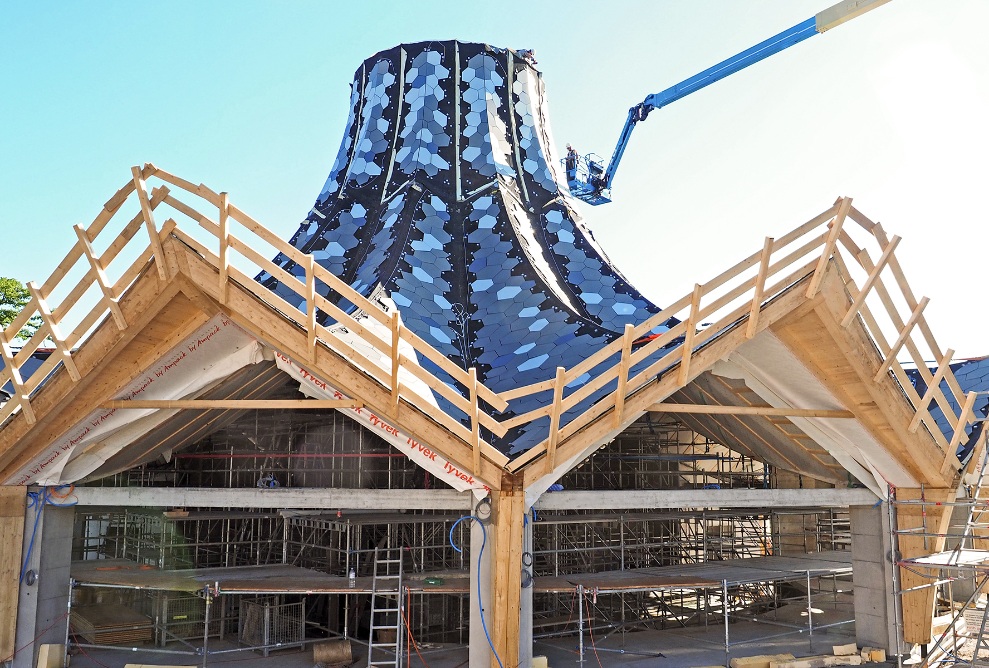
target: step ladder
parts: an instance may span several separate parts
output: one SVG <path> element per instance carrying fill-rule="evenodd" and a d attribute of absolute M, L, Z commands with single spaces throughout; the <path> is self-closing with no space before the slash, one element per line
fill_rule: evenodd
<path fill-rule="evenodd" d="M 370 600 L 370 631 L 367 668 L 388 666 L 394 668 L 399 668 L 402 664 L 404 627 L 403 620 L 402 586 L 403 582 L 402 548 L 387 547 L 375 547 L 374 556 L 372 590 Z"/>

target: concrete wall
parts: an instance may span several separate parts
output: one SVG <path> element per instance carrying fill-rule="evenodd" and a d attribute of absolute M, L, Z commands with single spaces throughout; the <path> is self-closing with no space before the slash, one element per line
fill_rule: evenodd
<path fill-rule="evenodd" d="M 35 571 L 37 578 L 32 586 L 24 582 L 20 585 L 17 614 L 16 647 L 26 647 L 14 657 L 12 668 L 32 668 L 35 664 L 37 649 L 43 643 L 64 643 L 67 623 L 66 615 L 69 599 L 71 552 L 74 516 L 74 509 L 70 507 L 57 507 L 48 505 L 44 507 L 43 513 L 35 528 L 36 513 L 34 507 L 27 510 L 24 535 L 24 552 L 26 556 L 33 532 L 34 541 L 26 569 Z"/>
<path fill-rule="evenodd" d="M 849 507 L 852 541 L 854 599 L 856 638 L 859 645 L 883 648 L 891 655 L 897 653 L 897 624 L 892 565 L 890 560 L 891 546 L 890 526 L 887 503 L 880 505 Z"/>

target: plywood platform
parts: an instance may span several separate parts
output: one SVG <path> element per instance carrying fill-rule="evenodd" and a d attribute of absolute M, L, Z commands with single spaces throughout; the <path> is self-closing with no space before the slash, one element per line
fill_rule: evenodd
<path fill-rule="evenodd" d="M 534 591 L 542 593 L 573 592 L 579 585 L 602 593 L 706 588 L 770 581 L 784 581 L 851 573 L 851 552 L 835 551 L 795 556 L 773 556 L 661 567 L 534 578 Z M 371 577 L 357 577 L 352 588 L 347 578 L 290 565 L 274 565 L 165 571 L 121 559 L 73 562 L 72 577 L 80 584 L 93 586 L 130 587 L 142 589 L 178 591 L 198 591 L 209 585 L 226 594 L 291 593 L 298 594 L 365 594 L 371 592 Z M 403 583 L 414 593 L 467 594 L 470 590 L 469 574 L 462 572 L 446 572 L 408 575 Z M 438 576 L 442 579 L 442 584 L 427 584 L 424 578 Z"/>

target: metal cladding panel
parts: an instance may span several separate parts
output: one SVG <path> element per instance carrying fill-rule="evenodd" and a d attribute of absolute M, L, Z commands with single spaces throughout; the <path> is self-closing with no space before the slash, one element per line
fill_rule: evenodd
<path fill-rule="evenodd" d="M 637 324 L 661 310 L 636 291 L 613 266 L 581 223 L 553 153 L 544 86 L 539 72 L 515 52 L 482 44 L 447 41 L 401 45 L 368 58 L 355 73 L 347 125 L 333 168 L 313 208 L 290 242 L 364 295 L 399 308 L 403 323 L 464 369 L 476 367 L 480 381 L 497 392 L 552 378 L 557 367 L 571 368 L 594 351 L 621 336 L 625 324 Z M 503 440 L 484 435 L 509 455 L 521 453 L 546 437 L 548 418 L 509 433 Z M 513 400 L 504 418 L 549 402 L 546 395 Z M 301 298 L 264 273 L 257 280 L 301 308 Z M 280 254 L 275 263 L 304 280 L 305 270 Z M 563 418 L 563 425 L 612 388 L 603 389 Z M 436 403 L 457 419 L 467 418 L 439 396 Z M 453 381 L 425 359 L 419 362 L 452 385 Z M 587 374 L 566 388 L 571 393 L 590 378 Z"/>

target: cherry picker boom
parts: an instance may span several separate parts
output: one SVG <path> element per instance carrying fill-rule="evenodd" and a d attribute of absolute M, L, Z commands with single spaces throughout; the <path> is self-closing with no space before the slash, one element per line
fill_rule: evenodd
<path fill-rule="evenodd" d="M 628 116 L 610 160 L 606 167 L 600 157 L 592 153 L 581 157 L 568 145 L 568 156 L 563 160 L 571 193 L 579 199 L 594 206 L 611 202 L 611 188 L 614 177 L 636 124 L 645 120 L 652 111 L 668 105 L 715 82 L 817 34 L 822 33 L 888 2 L 890 0 L 843 0 L 808 19 L 679 83 L 658 93 L 648 95 L 644 100 L 629 109 Z"/>

